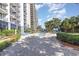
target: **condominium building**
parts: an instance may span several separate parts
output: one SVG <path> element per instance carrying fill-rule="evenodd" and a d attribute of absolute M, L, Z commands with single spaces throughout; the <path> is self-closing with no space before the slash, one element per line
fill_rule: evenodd
<path fill-rule="evenodd" d="M 7 10 L 8 12 L 7 7 L 8 5 L 5 3 L 0 3 L 0 27 L 1 29 L 5 28 L 9 28 L 6 26 L 8 25 L 7 21 L 8 19 L 6 17 L 7 13 L 8 15 Z"/>
<path fill-rule="evenodd" d="M 27 28 L 32 28 L 33 31 L 36 31 L 38 25 L 38 21 L 36 13 L 35 4 L 33 3 L 28 3 L 26 4 L 26 8 L 27 16 L 26 14 L 27 18 L 26 16 L 27 20 L 26 18 L 27 25 Z"/>
<path fill-rule="evenodd" d="M 20 10 L 19 12 L 20 9 L 18 8 L 20 7 L 18 3 L 9 3 L 11 4 L 7 3 L 0 3 L 0 29 L 14 29 L 18 28 L 20 24 L 18 23 L 20 23 L 19 18 L 20 17 L 19 14 Z"/>
<path fill-rule="evenodd" d="M 5 28 L 10 30 L 11 29 L 21 29 L 22 34 L 26 29 L 30 28 L 34 31 L 36 31 L 38 24 L 37 16 L 36 13 L 35 4 L 31 3 L 0 3 L 0 28 Z"/>
<path fill-rule="evenodd" d="M 20 24 L 20 7 L 19 3 L 10 3 L 10 17 L 11 29 L 18 29 Z"/>
<path fill-rule="evenodd" d="M 24 22 L 24 32 L 27 28 L 27 21 L 26 23 L 27 19 L 27 8 L 26 10 L 27 7 L 25 2 L 23 5 L 23 12 L 24 16 L 23 14 Z"/>

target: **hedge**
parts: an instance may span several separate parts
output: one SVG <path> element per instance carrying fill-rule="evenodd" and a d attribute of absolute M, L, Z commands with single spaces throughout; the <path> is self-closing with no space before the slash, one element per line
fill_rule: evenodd
<path fill-rule="evenodd" d="M 0 51 L 1 51 L 10 45 L 14 42 L 16 42 L 19 38 L 20 40 L 21 34 L 19 33 L 15 34 L 15 31 L 13 30 L 2 30 L 4 31 L 0 31 L 0 36 L 4 37 L 2 38 L 6 37 L 11 39 L 4 39 L 0 38 Z"/>
<path fill-rule="evenodd" d="M 61 33 L 57 33 L 57 39 L 70 43 L 74 44 L 78 44 L 79 46 L 79 34 L 77 33 L 71 33 L 59 32 Z"/>
<path fill-rule="evenodd" d="M 1 51 L 10 45 L 11 45 L 11 42 L 5 41 L 0 41 L 0 51 Z"/>
<path fill-rule="evenodd" d="M 13 30 L 2 30 L 4 31 L 0 31 L 0 35 L 8 36 L 11 35 L 15 34 L 15 31 Z"/>

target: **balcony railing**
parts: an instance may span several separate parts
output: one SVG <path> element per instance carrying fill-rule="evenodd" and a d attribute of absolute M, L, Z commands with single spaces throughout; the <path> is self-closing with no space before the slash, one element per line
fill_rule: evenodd
<path fill-rule="evenodd" d="M 8 6 L 8 4 L 6 3 L 1 3 L 3 4 L 1 5 Z"/>
<path fill-rule="evenodd" d="M 8 19 L 6 18 L 1 19 L 0 17 L 1 22 L 2 21 L 8 22 Z"/>
<path fill-rule="evenodd" d="M 0 9 L 0 13 L 5 14 L 7 14 L 7 9 L 1 8 Z"/>
<path fill-rule="evenodd" d="M 10 15 L 11 18 L 16 19 L 16 16 L 14 15 Z"/>

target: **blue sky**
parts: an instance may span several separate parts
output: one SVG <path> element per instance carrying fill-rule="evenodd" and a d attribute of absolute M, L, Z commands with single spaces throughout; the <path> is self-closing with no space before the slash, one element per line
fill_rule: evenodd
<path fill-rule="evenodd" d="M 55 17 L 59 18 L 63 20 L 64 18 L 72 16 L 76 16 L 79 15 L 79 4 L 73 3 L 64 3 L 66 4 L 62 3 L 52 3 L 48 4 L 40 3 L 35 5 L 36 7 L 38 19 L 39 26 L 40 24 L 44 29 L 44 22 L 50 20 L 54 17 Z"/>

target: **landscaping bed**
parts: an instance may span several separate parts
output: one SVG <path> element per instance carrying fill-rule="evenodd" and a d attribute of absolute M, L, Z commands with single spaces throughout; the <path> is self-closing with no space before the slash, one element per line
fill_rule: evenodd
<path fill-rule="evenodd" d="M 70 33 L 60 32 L 58 33 L 57 34 L 57 39 L 67 42 L 72 44 L 76 44 L 79 45 L 79 33 Z"/>
<path fill-rule="evenodd" d="M 14 42 L 16 42 L 19 38 L 20 40 L 20 34 L 18 33 L 16 34 L 12 31 L 14 30 L 5 30 L 1 32 L 0 33 L 0 51 L 1 51 L 10 45 Z"/>

